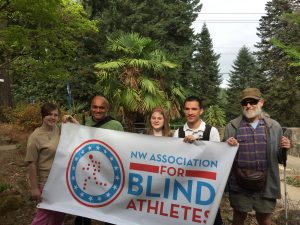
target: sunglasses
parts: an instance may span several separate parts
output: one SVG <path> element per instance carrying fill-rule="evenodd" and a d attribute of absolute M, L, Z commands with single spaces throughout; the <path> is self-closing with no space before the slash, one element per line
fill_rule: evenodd
<path fill-rule="evenodd" d="M 248 104 L 253 105 L 257 105 L 259 101 L 260 100 L 254 99 L 245 99 L 241 101 L 241 105 L 243 106 L 247 106 Z"/>

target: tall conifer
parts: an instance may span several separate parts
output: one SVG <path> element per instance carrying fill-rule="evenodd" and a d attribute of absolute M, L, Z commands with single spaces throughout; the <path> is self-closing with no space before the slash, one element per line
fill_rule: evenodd
<path fill-rule="evenodd" d="M 230 73 L 230 77 L 229 77 L 227 94 L 228 98 L 228 105 L 225 110 L 226 110 L 227 118 L 232 119 L 240 114 L 240 94 L 242 90 L 248 87 L 255 87 L 260 88 L 260 85 L 264 83 L 264 78 L 259 74 L 258 69 L 259 68 L 255 58 L 254 57 L 246 46 L 244 46 L 240 49 L 232 67 L 234 69 Z"/>
<path fill-rule="evenodd" d="M 256 53 L 259 62 L 261 66 L 261 73 L 265 75 L 268 80 L 264 87 L 263 93 L 264 91 L 267 102 L 266 100 L 265 108 L 271 116 L 273 118 L 281 122 L 285 126 L 300 126 L 300 116 L 299 112 L 300 108 L 300 95 L 299 91 L 300 87 L 300 82 L 295 79 L 300 73 L 300 67 L 291 67 L 290 63 L 294 60 L 281 49 L 277 47 L 271 41 L 275 38 L 285 45 L 294 45 L 299 46 L 300 42 L 299 38 L 300 34 L 300 30 L 298 24 L 290 24 L 286 21 L 281 19 L 281 16 L 285 13 L 291 13 L 295 10 L 299 9 L 300 5 L 299 0 L 271 0 L 266 5 L 266 10 L 267 14 L 261 18 L 258 30 L 258 35 L 261 39 L 257 46 L 258 50 Z"/>
<path fill-rule="evenodd" d="M 194 73 L 189 80 L 189 88 L 192 93 L 197 95 L 205 100 L 205 105 L 209 106 L 215 104 L 219 94 L 220 90 L 221 78 L 218 60 L 220 59 L 220 55 L 214 52 L 213 47 L 212 40 L 210 36 L 209 31 L 206 25 L 204 23 L 200 34 L 196 35 L 194 47 L 195 46 L 193 57 L 193 65 Z"/>

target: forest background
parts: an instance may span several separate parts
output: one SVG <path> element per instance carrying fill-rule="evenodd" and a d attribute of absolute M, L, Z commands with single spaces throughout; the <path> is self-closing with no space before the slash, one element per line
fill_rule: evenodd
<path fill-rule="evenodd" d="M 266 15 L 261 17 L 257 33 L 260 40 L 256 45 L 257 51 L 252 53 L 247 46 L 242 46 L 232 66 L 227 88 L 220 88 L 222 80 L 218 61 L 220 57 L 214 50 L 208 27 L 204 24 L 200 33 L 195 33 L 191 26 L 201 12 L 202 5 L 200 0 L 89 0 L 76 1 L 68 0 L 0 0 L 0 122 L 11 122 L 17 120 L 21 123 L 27 122 L 27 127 L 36 126 L 31 118 L 33 112 L 41 102 L 50 101 L 56 102 L 66 111 L 80 115 L 84 111 L 88 111 L 90 99 L 94 94 L 104 94 L 112 104 L 111 113 L 125 125 L 128 131 L 134 131 L 135 123 L 142 122 L 151 109 L 157 106 L 162 106 L 168 109 L 173 123 L 178 124 L 183 123 L 180 119 L 182 110 L 181 105 L 186 96 L 195 95 L 204 99 L 206 108 L 205 120 L 215 126 L 222 127 L 231 119 L 240 114 L 239 97 L 241 90 L 247 87 L 257 87 L 263 92 L 266 103 L 264 107 L 267 113 L 286 127 L 300 127 L 300 4 L 299 0 L 272 0 L 266 3 Z M 68 99 L 67 83 L 71 90 L 72 102 Z"/>

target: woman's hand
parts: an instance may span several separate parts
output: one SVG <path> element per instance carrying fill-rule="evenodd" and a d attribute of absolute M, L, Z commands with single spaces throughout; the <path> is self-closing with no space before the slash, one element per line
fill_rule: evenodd
<path fill-rule="evenodd" d="M 77 124 L 79 124 L 79 123 L 75 118 L 70 115 L 64 115 L 62 118 L 62 122 L 65 123 L 69 122 Z"/>
<path fill-rule="evenodd" d="M 31 189 L 31 195 L 32 199 L 37 201 L 40 202 L 41 200 L 41 192 L 39 188 L 33 188 L 35 189 Z"/>

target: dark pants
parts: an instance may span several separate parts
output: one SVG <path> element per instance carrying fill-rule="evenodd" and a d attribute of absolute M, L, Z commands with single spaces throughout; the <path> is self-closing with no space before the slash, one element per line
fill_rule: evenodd
<path fill-rule="evenodd" d="M 91 225 L 91 219 L 78 216 L 75 218 L 75 222 L 74 225 Z M 108 223 L 105 222 L 104 224 L 107 225 L 112 225 L 114 224 Z"/>
<path fill-rule="evenodd" d="M 75 221 L 74 225 L 91 225 L 91 219 L 78 216 L 77 216 L 75 220 Z M 214 223 L 214 225 L 221 225 L 223 224 L 221 215 L 220 210 L 221 209 L 218 209 L 216 217 Z M 105 222 L 104 224 L 107 225 L 113 225 L 113 224 Z"/>
<path fill-rule="evenodd" d="M 75 218 L 75 220 L 74 225 L 91 225 L 91 219 L 78 216 Z"/>
<path fill-rule="evenodd" d="M 221 215 L 220 211 L 220 207 L 217 212 L 216 219 L 215 217 L 214 225 L 222 225 L 223 224 Z"/>

